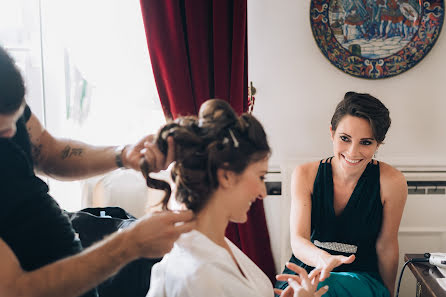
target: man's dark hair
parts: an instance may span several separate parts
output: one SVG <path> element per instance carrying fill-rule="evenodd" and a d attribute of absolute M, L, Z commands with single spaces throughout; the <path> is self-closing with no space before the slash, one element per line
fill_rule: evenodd
<path fill-rule="evenodd" d="M 24 101 L 25 93 L 25 88 L 23 79 L 21 74 L 14 61 L 11 57 L 1 45 L 0 47 L 0 114 L 11 114 L 18 110 Z"/>

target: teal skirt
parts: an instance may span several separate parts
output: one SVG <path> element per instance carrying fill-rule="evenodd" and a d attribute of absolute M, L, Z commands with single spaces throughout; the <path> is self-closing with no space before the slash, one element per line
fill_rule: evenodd
<path fill-rule="evenodd" d="M 389 297 L 390 294 L 386 287 L 378 280 L 367 273 L 363 272 L 331 272 L 329 278 L 319 283 L 318 288 L 328 285 L 329 289 L 327 293 L 322 296 L 327 297 L 359 297 L 357 296 L 366 297 Z"/>

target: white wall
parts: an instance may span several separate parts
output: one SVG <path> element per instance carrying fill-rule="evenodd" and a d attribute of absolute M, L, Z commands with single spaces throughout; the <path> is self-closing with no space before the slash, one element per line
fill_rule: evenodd
<path fill-rule="evenodd" d="M 442 32 L 430 53 L 415 67 L 395 77 L 378 80 L 369 80 L 352 77 L 333 66 L 321 52 L 314 40 L 310 26 L 310 1 L 294 0 L 248 0 L 248 31 L 249 77 L 257 90 L 254 113 L 265 126 L 273 152 L 270 163 L 271 167 L 280 167 L 282 171 L 282 197 L 276 199 L 266 198 L 265 205 L 271 240 L 283 243 L 280 247 L 273 244 L 273 253 L 278 271 L 290 255 L 289 238 L 285 236 L 289 229 L 289 200 L 290 174 L 294 166 L 300 163 L 323 158 L 333 154 L 329 134 L 329 124 L 336 105 L 348 90 L 370 93 L 382 100 L 389 109 L 392 123 L 384 145 L 380 147 L 377 158 L 400 168 L 414 167 L 419 169 L 425 167 L 438 170 L 446 168 L 446 97 L 444 93 L 446 81 L 446 59 L 443 55 L 446 51 L 446 33 Z M 418 253 L 433 247 L 427 245 L 426 241 L 412 240 L 414 227 L 410 226 L 400 232 L 401 258 L 404 252 Z M 410 295 L 414 290 L 414 279 L 407 270 L 402 285 L 401 296 Z M 417 213 L 411 205 L 417 203 L 410 196 L 403 223 L 412 222 Z M 440 249 L 445 243 L 442 229 L 429 241 Z M 423 242 L 422 246 L 411 244 L 416 241 Z M 283 242 L 288 239 L 288 246 Z"/>
<path fill-rule="evenodd" d="M 368 92 L 377 97 L 389 108 L 392 122 L 385 144 L 379 149 L 378 158 L 394 165 L 413 165 L 446 166 L 446 115 L 446 98 L 444 94 L 446 79 L 446 40 L 445 33 L 440 34 L 436 44 L 427 56 L 415 67 L 395 77 L 378 80 L 369 80 L 352 77 L 332 65 L 320 51 L 312 35 L 309 15 L 310 1 L 282 0 L 278 1 L 264 0 L 248 0 L 248 26 L 249 76 L 257 90 L 254 114 L 259 117 L 265 126 L 273 149 L 272 164 L 277 166 L 291 159 L 316 159 L 331 155 L 331 145 L 328 129 L 331 117 L 335 107 L 346 91 Z"/>

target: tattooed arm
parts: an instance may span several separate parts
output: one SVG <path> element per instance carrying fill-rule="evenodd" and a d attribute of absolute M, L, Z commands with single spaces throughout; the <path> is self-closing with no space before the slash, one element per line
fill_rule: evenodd
<path fill-rule="evenodd" d="M 64 180 L 73 180 L 80 179 L 102 174 L 117 168 L 115 159 L 116 153 L 116 147 L 112 146 L 104 147 L 99 147 L 90 145 L 77 141 L 66 139 L 55 138 L 43 127 L 35 115 L 31 114 L 31 116 L 27 123 L 27 128 L 32 145 L 33 161 L 38 172 L 57 179 Z M 168 150 L 166 155 L 162 154 L 154 142 L 154 135 L 149 135 L 144 137 L 135 144 L 130 145 L 126 145 L 121 155 L 123 166 L 129 168 L 139 171 L 140 160 L 144 158 L 151 167 L 151 172 L 157 172 L 165 169 L 174 161 L 174 142 L 172 137 L 168 137 Z"/>
<path fill-rule="evenodd" d="M 115 161 L 115 151 L 116 147 L 96 147 L 77 141 L 66 139 L 56 138 L 47 132 L 33 113 L 27 123 L 27 129 L 31 140 L 33 160 L 36 170 L 40 173 L 57 179 L 66 180 L 72 180 L 91 177 L 92 176 L 102 174 L 117 168 Z"/>

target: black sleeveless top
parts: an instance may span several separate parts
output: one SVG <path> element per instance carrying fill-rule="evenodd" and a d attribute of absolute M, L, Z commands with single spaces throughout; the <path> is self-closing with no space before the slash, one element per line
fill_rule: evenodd
<path fill-rule="evenodd" d="M 75 234 L 69 219 L 62 211 L 57 203 L 48 193 L 48 186 L 34 174 L 31 151 L 31 145 L 26 127 L 26 123 L 32 114 L 27 106 L 22 117 L 17 121 L 17 133 L 12 139 L 0 138 L 0 237 L 12 250 L 25 271 L 31 271 L 61 259 L 82 252 L 82 247 L 79 240 L 75 238 Z M 93 290 L 81 296 L 97 297 L 97 290 Z"/>
<path fill-rule="evenodd" d="M 379 161 L 375 164 L 369 163 L 357 183 L 345 208 L 339 215 L 335 215 L 334 204 L 334 192 L 331 157 L 325 162 L 321 161 L 314 183 L 311 214 L 311 242 L 325 251 L 333 255 L 341 255 L 348 256 L 355 253 L 356 258 L 353 263 L 341 265 L 333 269 L 333 272 L 366 272 L 381 281 L 378 268 L 378 260 L 376 250 L 376 242 L 382 225 L 383 209 L 380 193 L 380 178 Z M 290 261 L 304 268 L 309 272 L 314 268 L 303 263 L 292 254 Z M 286 267 L 284 273 L 294 273 Z M 279 282 L 275 287 L 280 287 Z"/>

